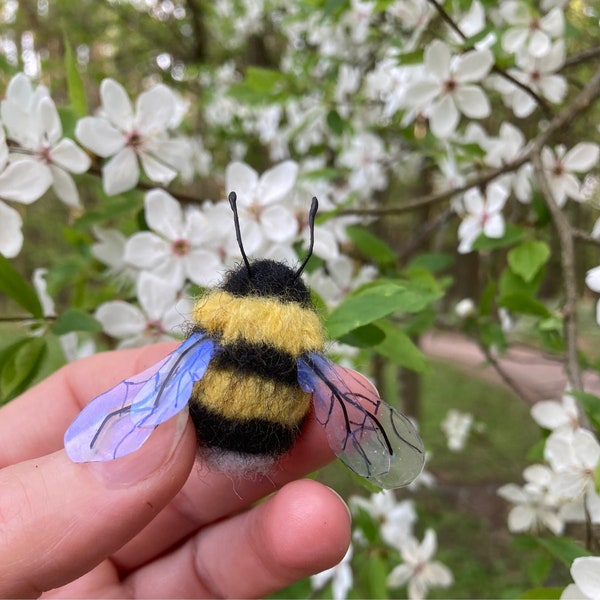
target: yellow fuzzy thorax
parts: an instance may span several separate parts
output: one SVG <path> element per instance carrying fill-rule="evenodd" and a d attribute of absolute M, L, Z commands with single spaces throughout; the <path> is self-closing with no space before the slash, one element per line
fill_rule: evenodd
<path fill-rule="evenodd" d="M 299 386 L 291 386 L 273 381 L 254 375 L 245 375 L 241 377 L 234 371 L 213 370 L 209 368 L 202 381 L 196 383 L 193 395 L 203 406 L 218 413 L 223 417 L 238 421 L 258 418 L 282 425 L 297 426 L 310 410 L 311 395 L 302 391 Z"/>
<path fill-rule="evenodd" d="M 295 302 L 285 302 L 275 298 L 250 296 L 238 297 L 222 290 L 213 290 L 199 299 L 193 310 L 193 322 L 210 334 L 219 334 L 222 344 L 227 344 L 242 340 L 249 343 L 258 344 L 263 343 L 288 353 L 295 357 L 309 351 L 322 351 L 324 344 L 324 333 L 318 316 L 311 308 L 304 308 Z"/>

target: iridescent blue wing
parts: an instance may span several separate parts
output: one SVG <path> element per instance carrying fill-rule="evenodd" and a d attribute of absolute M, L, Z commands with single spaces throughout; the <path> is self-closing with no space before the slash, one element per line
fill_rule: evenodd
<path fill-rule="evenodd" d="M 420 474 L 424 463 L 425 455 L 423 443 L 414 427 L 409 420 L 382 400 L 372 386 L 366 384 L 354 371 L 335 365 L 321 354 L 309 353 L 298 359 L 298 382 L 303 390 L 312 394 L 316 419 L 324 427 L 330 447 L 342 462 L 357 474 L 370 480 L 384 488 L 395 488 L 408 485 Z"/>
<path fill-rule="evenodd" d="M 156 426 L 182 410 L 189 401 L 194 383 L 202 379 L 214 352 L 214 342 L 205 336 L 204 332 L 195 332 L 174 351 L 156 364 L 142 372 L 124 381 L 93 399 L 80 413 L 66 431 L 64 438 L 65 448 L 70 458 L 75 462 L 105 461 L 115 459 L 137 450 L 148 438 Z"/>

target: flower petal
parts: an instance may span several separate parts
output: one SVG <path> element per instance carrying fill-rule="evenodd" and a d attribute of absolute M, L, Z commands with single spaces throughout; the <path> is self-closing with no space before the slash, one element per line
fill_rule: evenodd
<path fill-rule="evenodd" d="M 167 239 L 171 241 L 175 241 L 181 239 L 184 234 L 184 217 L 182 209 L 178 201 L 165 191 L 158 189 L 153 189 L 146 194 L 144 199 L 145 211 L 145 218 L 148 225 L 151 229 L 161 234 Z"/>
<path fill-rule="evenodd" d="M 590 289 L 595 292 L 600 292 L 600 266 L 598 266 L 589 270 L 586 275 L 585 282 Z"/>
<path fill-rule="evenodd" d="M 494 57 L 491 51 L 486 48 L 481 50 L 472 50 L 459 57 L 454 74 L 456 79 L 461 82 L 470 82 L 479 81 L 485 77 L 490 71 L 494 63 Z"/>
<path fill-rule="evenodd" d="M 126 142 L 125 136 L 105 119 L 97 117 L 84 117 L 78 120 L 75 130 L 75 135 L 79 142 L 96 154 L 101 157 L 107 157 L 115 154 L 124 147 Z"/>
<path fill-rule="evenodd" d="M 295 185 L 298 172 L 298 165 L 295 161 L 287 160 L 264 172 L 260 178 L 256 194 L 258 202 L 262 205 L 273 203 L 285 197 Z"/>
<path fill-rule="evenodd" d="M 267 238 L 272 241 L 278 243 L 288 242 L 292 240 L 298 231 L 298 223 L 293 213 L 288 209 L 281 205 L 273 205 L 266 208 L 262 213 L 260 217 L 260 223 L 264 233 Z"/>
<path fill-rule="evenodd" d="M 176 109 L 174 93 L 165 85 L 159 84 L 140 94 L 136 102 L 135 126 L 138 132 L 144 135 L 151 135 L 166 131 Z"/>
<path fill-rule="evenodd" d="M 40 198 L 47 190 L 50 186 L 52 182 L 52 175 L 50 169 L 45 165 L 38 161 L 27 158 L 23 158 L 12 163 L 0 174 L 0 198 L 15 201 L 25 204 L 29 204 Z"/>
<path fill-rule="evenodd" d="M 125 338 L 137 335 L 146 329 L 146 320 L 140 309 L 124 301 L 117 300 L 107 302 L 99 306 L 95 313 L 95 317 L 102 325 L 105 332 L 112 337 L 119 338 Z"/>
<path fill-rule="evenodd" d="M 58 141 L 62 134 L 62 126 L 54 101 L 49 97 L 44 97 L 40 102 L 38 108 L 40 123 L 40 125 L 45 135 L 46 140 L 52 145 Z"/>
<path fill-rule="evenodd" d="M 177 291 L 168 280 L 160 278 L 149 272 L 142 272 L 138 279 L 137 289 L 137 294 L 141 307 L 149 318 L 156 321 L 161 321 L 164 314 L 175 305 Z"/>
<path fill-rule="evenodd" d="M 244 163 L 235 161 L 229 164 L 226 169 L 225 178 L 225 185 L 227 194 L 232 191 L 236 193 L 240 203 L 245 204 L 249 204 L 254 201 L 255 193 L 259 180 L 258 175 L 254 169 Z"/>
<path fill-rule="evenodd" d="M 545 32 L 540 30 L 534 30 L 530 36 L 527 50 L 531 56 L 537 58 L 541 58 L 548 54 L 551 48 L 551 40 Z"/>
<path fill-rule="evenodd" d="M 447 44 L 439 40 L 433 40 L 426 48 L 424 52 L 424 63 L 427 70 L 430 73 L 438 80 L 443 80 L 450 74 L 450 65 L 452 53 Z"/>
<path fill-rule="evenodd" d="M 483 118 L 488 117 L 491 111 L 490 104 L 487 94 L 478 86 L 474 85 L 460 85 L 454 95 L 457 104 L 462 113 L 471 118 Z"/>
<path fill-rule="evenodd" d="M 583 172 L 587 171 L 593 167 L 598 161 L 600 154 L 600 149 L 598 145 L 594 143 L 590 143 L 582 142 L 573 147 L 567 152 L 562 161 L 565 168 L 570 171 Z"/>
<path fill-rule="evenodd" d="M 510 54 L 514 54 L 524 47 L 528 36 L 528 30 L 520 27 L 516 27 L 508 30 L 502 37 L 502 47 L 504 51 Z"/>
<path fill-rule="evenodd" d="M 107 78 L 101 82 L 100 89 L 100 94 L 102 101 L 102 105 L 105 115 L 113 125 L 122 131 L 130 131 L 133 125 L 133 109 L 128 95 L 124 87 L 113 79 Z"/>
<path fill-rule="evenodd" d="M 76 186 L 71 176 L 64 170 L 54 165 L 50 165 L 50 169 L 52 173 L 53 181 L 53 189 L 59 199 L 68 206 L 75 207 L 79 207 L 80 203 L 78 191 Z"/>
<path fill-rule="evenodd" d="M 56 165 L 67 171 L 74 173 L 82 173 L 88 170 L 91 162 L 87 153 L 78 146 L 69 138 L 63 138 L 49 151 L 50 160 Z"/>
<path fill-rule="evenodd" d="M 126 147 L 120 151 L 103 166 L 102 170 L 103 190 L 108 195 L 115 195 L 133 188 L 137 184 L 139 177 L 139 168 L 136 154 L 132 148 Z"/>
<path fill-rule="evenodd" d="M 177 175 L 177 171 L 146 152 L 139 152 L 138 154 L 145 173 L 152 181 L 165 185 L 169 184 Z"/>
<path fill-rule="evenodd" d="M 21 217 L 17 211 L 11 207 L 0 201 L 0 253 L 7 258 L 13 258 L 17 256 L 22 248 L 23 240 L 22 227 L 23 223 Z"/>
<path fill-rule="evenodd" d="M 454 133 L 458 124 L 460 116 L 453 99 L 450 95 L 445 95 L 437 102 L 432 107 L 430 115 L 430 125 L 432 133 L 437 137 L 442 138 L 448 137 Z"/>
<path fill-rule="evenodd" d="M 194 283 L 200 286 L 207 287 L 215 284 L 220 275 L 220 271 L 223 265 L 217 254 L 207 250 L 195 249 L 184 257 L 184 265 L 187 277 Z"/>
<path fill-rule="evenodd" d="M 592 599 L 600 598 L 600 557 L 596 556 L 590 557 L 579 557 L 574 560 L 571 569 L 571 574 L 576 584 L 586 597 Z"/>
<path fill-rule="evenodd" d="M 136 267 L 143 269 L 152 269 L 165 260 L 170 256 L 170 244 L 152 232 L 137 232 L 126 241 L 123 260 L 128 263 Z"/>

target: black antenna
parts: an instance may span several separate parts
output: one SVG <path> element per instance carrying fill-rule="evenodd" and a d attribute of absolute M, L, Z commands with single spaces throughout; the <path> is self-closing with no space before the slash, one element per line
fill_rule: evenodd
<path fill-rule="evenodd" d="M 309 246 L 306 257 L 298 269 L 295 274 L 295 278 L 297 278 L 301 275 L 309 260 L 312 255 L 313 251 L 314 243 L 314 230 L 315 220 L 316 214 L 318 210 L 318 201 L 316 197 L 313 197 L 309 214 L 309 218 L 308 220 L 310 236 Z"/>
<path fill-rule="evenodd" d="M 236 233 L 236 237 L 242 256 L 244 262 L 248 272 L 249 278 L 251 278 L 252 274 L 249 261 L 245 252 L 242 241 L 240 228 L 239 219 L 237 208 L 237 197 L 236 193 L 232 191 L 229 195 L 228 198 L 230 206 L 234 214 L 234 224 Z"/>

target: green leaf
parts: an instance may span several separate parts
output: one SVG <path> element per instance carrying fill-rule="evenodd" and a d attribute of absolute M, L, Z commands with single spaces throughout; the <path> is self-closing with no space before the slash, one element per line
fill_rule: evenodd
<path fill-rule="evenodd" d="M 2 353 L 5 359 L 1 366 L 0 375 L 0 396 L 4 402 L 15 397 L 27 389 L 38 373 L 47 349 L 46 341 L 43 337 L 27 338 L 10 346 L 14 351 L 6 356 L 6 348 Z"/>
<path fill-rule="evenodd" d="M 326 121 L 329 128 L 332 132 L 338 136 L 341 136 L 344 132 L 345 126 L 346 124 L 337 111 L 332 109 L 327 115 Z"/>
<path fill-rule="evenodd" d="M 380 555 L 375 554 L 371 556 L 367 562 L 368 576 L 368 586 L 369 592 L 368 597 L 382 599 L 389 598 L 389 595 L 387 587 L 388 568 L 386 563 Z"/>
<path fill-rule="evenodd" d="M 406 268 L 409 270 L 413 268 L 424 268 L 434 273 L 442 271 L 450 267 L 454 261 L 451 255 L 446 253 L 433 253 L 426 253 L 420 254 L 410 261 Z"/>
<path fill-rule="evenodd" d="M 544 242 L 539 241 L 527 240 L 509 251 L 507 257 L 509 265 L 513 272 L 522 277 L 524 281 L 528 283 L 532 281 L 536 275 L 545 264 L 550 256 L 550 247 Z"/>
<path fill-rule="evenodd" d="M 67 78 L 67 85 L 70 102 L 75 113 L 80 117 L 86 116 L 88 113 L 87 101 L 83 82 L 77 66 L 76 58 L 72 51 L 70 42 L 67 36 L 65 36 L 64 45 L 65 43 L 65 67 Z"/>
<path fill-rule="evenodd" d="M 73 308 L 69 308 L 62 313 L 58 318 L 52 330 L 57 335 L 63 335 L 73 331 L 98 332 L 102 330 L 101 324 L 93 317 L 87 313 L 81 310 Z"/>
<path fill-rule="evenodd" d="M 351 226 L 346 230 L 349 237 L 361 253 L 373 259 L 380 265 L 387 265 L 394 264 L 397 258 L 395 253 L 387 243 L 364 227 L 356 226 Z"/>
<path fill-rule="evenodd" d="M 0 255 L 0 291 L 11 298 L 30 314 L 36 318 L 43 318 L 43 311 L 38 297 L 32 285 L 25 281 L 5 256 Z"/>
<path fill-rule="evenodd" d="M 590 556 L 591 554 L 588 550 L 576 542 L 572 538 L 560 536 L 549 538 L 535 538 L 536 542 L 550 553 L 555 558 L 562 562 L 569 569 L 574 559 L 581 556 Z"/>
<path fill-rule="evenodd" d="M 479 325 L 479 334 L 482 344 L 487 348 L 494 347 L 501 351 L 505 350 L 507 346 L 505 335 L 500 325 L 497 321 L 489 320 L 482 320 Z"/>
<path fill-rule="evenodd" d="M 487 284 L 481 294 L 479 302 L 479 313 L 483 316 L 487 316 L 491 314 L 493 306 L 494 300 L 497 290 L 497 285 L 496 281 L 491 280 Z"/>
<path fill-rule="evenodd" d="M 502 238 L 489 238 L 482 234 L 476 239 L 472 246 L 472 250 L 492 250 L 512 246 L 523 239 L 524 235 L 523 229 L 511 223 L 507 223 L 504 235 Z"/>
<path fill-rule="evenodd" d="M 380 343 L 372 347 L 376 352 L 389 359 L 396 364 L 421 373 L 425 372 L 430 367 L 426 357 L 405 332 L 391 324 L 389 321 L 379 321 L 375 324 L 385 335 L 385 339 Z"/>
<path fill-rule="evenodd" d="M 564 588 L 539 587 L 541 588 L 535 588 L 528 590 L 520 595 L 519 598 L 525 600 L 549 600 L 560 599 Z"/>
<path fill-rule="evenodd" d="M 499 282 L 499 291 L 501 295 L 503 295 L 515 292 L 523 292 L 533 296 L 537 293 L 544 279 L 545 273 L 545 268 L 540 269 L 530 282 L 526 282 L 521 276 L 517 274 L 507 267 L 502 271 Z"/>
<path fill-rule="evenodd" d="M 544 304 L 538 301 L 529 294 L 522 292 L 516 292 L 503 295 L 498 301 L 499 305 L 504 307 L 513 312 L 523 314 L 527 314 L 539 317 L 548 318 L 552 316 L 552 314 Z"/>
<path fill-rule="evenodd" d="M 532 585 L 537 586 L 541 586 L 546 580 L 551 571 L 554 560 L 548 553 L 539 553 L 531 559 L 525 566 L 526 573 Z"/>
<path fill-rule="evenodd" d="M 382 342 L 385 338 L 385 334 L 380 328 L 373 324 L 369 324 L 355 329 L 340 338 L 340 342 L 360 348 L 370 348 Z"/>
<path fill-rule="evenodd" d="M 349 295 L 329 316 L 326 322 L 326 328 L 330 337 L 337 338 L 359 327 L 371 323 L 396 312 L 418 312 L 439 297 L 441 293 L 423 289 L 408 282 L 385 281 L 363 287 L 353 295 Z"/>
<path fill-rule="evenodd" d="M 595 428 L 600 432 L 600 398 L 593 394 L 585 392 L 573 391 L 566 392 L 577 399 L 580 403 L 586 415 Z"/>

